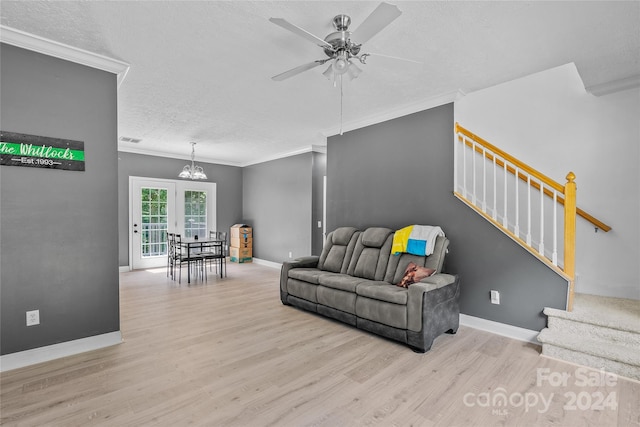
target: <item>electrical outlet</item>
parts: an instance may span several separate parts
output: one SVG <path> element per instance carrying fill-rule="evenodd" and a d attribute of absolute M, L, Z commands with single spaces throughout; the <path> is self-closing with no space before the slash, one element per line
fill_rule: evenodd
<path fill-rule="evenodd" d="M 292 252 L 289 252 L 289 257 L 291 260 L 292 256 Z"/>
<path fill-rule="evenodd" d="M 317 221 L 317 226 L 318 228 L 322 228 L 322 221 Z"/>
<path fill-rule="evenodd" d="M 499 291 L 493 290 L 490 291 L 490 295 L 491 303 L 494 304 L 500 304 L 500 295 Z"/>
<path fill-rule="evenodd" d="M 32 326 L 40 324 L 40 321 L 39 310 L 34 310 L 30 311 L 26 311 L 26 326 Z"/>

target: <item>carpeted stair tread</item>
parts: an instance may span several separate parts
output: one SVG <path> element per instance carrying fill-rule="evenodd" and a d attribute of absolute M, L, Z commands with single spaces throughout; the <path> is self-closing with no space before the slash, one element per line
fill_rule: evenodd
<path fill-rule="evenodd" d="M 613 342 L 606 340 L 590 338 L 573 334 L 552 330 L 544 328 L 538 336 L 538 341 L 567 349 L 597 356 L 602 358 L 621 362 L 627 364 L 640 367 L 640 352 L 637 347 Z"/>
<path fill-rule="evenodd" d="M 564 333 L 587 338 L 606 340 L 629 346 L 636 346 L 640 352 L 640 333 L 632 332 L 618 329 L 614 329 L 604 326 L 595 325 L 591 323 L 586 323 L 564 318 L 549 315 L 547 323 L 547 328 L 554 331 L 561 331 Z"/>
<path fill-rule="evenodd" d="M 544 309 L 544 314 L 548 316 L 553 316 L 567 319 L 579 322 L 592 324 L 619 330 L 640 333 L 640 301 L 618 298 L 606 297 L 583 294 L 575 294 L 573 311 L 569 312 L 548 307 Z"/>
<path fill-rule="evenodd" d="M 593 369 L 601 370 L 634 380 L 640 381 L 640 366 L 634 366 L 621 362 L 585 353 L 564 348 L 547 343 L 543 347 L 542 356 L 549 357 L 558 360 L 567 361 L 579 365 L 589 367 Z"/>

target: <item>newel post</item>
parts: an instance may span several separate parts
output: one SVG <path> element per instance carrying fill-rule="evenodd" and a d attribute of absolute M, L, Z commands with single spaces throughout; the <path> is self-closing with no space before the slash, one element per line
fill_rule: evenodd
<path fill-rule="evenodd" d="M 572 311 L 573 307 L 575 276 L 575 259 L 576 237 L 576 192 L 575 175 L 573 172 L 569 172 L 566 177 L 567 181 L 564 188 L 564 196 L 565 200 L 564 207 L 564 272 L 569 278 L 569 284 L 567 306 L 567 311 Z"/>

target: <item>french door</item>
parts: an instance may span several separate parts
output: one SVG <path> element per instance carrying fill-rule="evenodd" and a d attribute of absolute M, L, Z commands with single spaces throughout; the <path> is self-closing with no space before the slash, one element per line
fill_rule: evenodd
<path fill-rule="evenodd" d="M 209 230 L 216 230 L 216 183 L 167 180 L 137 177 L 130 177 L 130 269 L 142 269 L 166 266 L 168 251 L 167 232 L 176 232 L 184 237 L 207 236 Z"/>

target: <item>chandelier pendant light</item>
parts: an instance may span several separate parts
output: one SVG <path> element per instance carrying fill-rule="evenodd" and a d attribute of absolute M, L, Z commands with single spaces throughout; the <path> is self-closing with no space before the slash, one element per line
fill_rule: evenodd
<path fill-rule="evenodd" d="M 207 177 L 203 170 L 204 169 L 200 166 L 195 165 L 194 158 L 195 160 L 195 148 L 196 142 L 191 142 L 192 147 L 191 158 L 191 165 L 185 165 L 183 169 L 179 174 L 179 178 L 182 178 L 194 180 L 207 179 Z"/>

